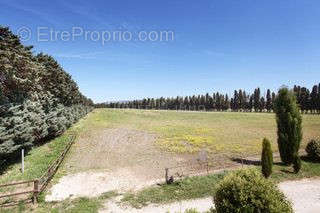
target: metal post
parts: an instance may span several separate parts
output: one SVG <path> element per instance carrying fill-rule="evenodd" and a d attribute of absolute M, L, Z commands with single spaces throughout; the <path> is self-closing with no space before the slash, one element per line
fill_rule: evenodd
<path fill-rule="evenodd" d="M 21 172 L 24 173 L 24 149 L 22 149 L 21 152 L 21 164 L 22 162 Z"/>

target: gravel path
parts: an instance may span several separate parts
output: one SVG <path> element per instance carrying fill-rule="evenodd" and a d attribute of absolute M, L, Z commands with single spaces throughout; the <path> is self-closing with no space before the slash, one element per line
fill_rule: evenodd
<path fill-rule="evenodd" d="M 288 181 L 280 183 L 279 186 L 280 190 L 284 192 L 286 196 L 293 203 L 294 213 L 320 213 L 320 179 L 305 179 L 297 181 Z M 211 197 L 207 198 L 199 199 L 172 203 L 170 204 L 160 205 L 150 205 L 141 209 L 135 209 L 128 207 L 124 207 L 117 204 L 117 200 L 109 201 L 105 204 L 105 209 L 101 210 L 100 213 L 146 213 L 155 212 L 159 213 L 172 212 L 177 212 L 182 213 L 186 210 L 191 208 L 195 208 L 200 212 L 208 211 L 214 205 Z"/>
<path fill-rule="evenodd" d="M 209 210 L 213 205 L 213 203 L 212 198 L 205 198 L 201 199 L 198 199 L 186 201 L 177 202 L 169 204 L 161 205 L 155 205 L 153 204 L 146 207 L 140 209 L 136 209 L 128 207 L 119 206 L 115 200 L 107 202 L 104 209 L 100 210 L 99 213 L 164 213 L 168 212 L 173 213 L 183 213 L 188 209 L 196 209 L 200 212 L 204 212 Z"/>
<path fill-rule="evenodd" d="M 134 185 L 135 187 L 130 189 L 137 190 L 154 183 L 141 182 L 141 180 L 135 179 L 129 171 L 118 171 L 119 175 L 114 176 L 115 172 L 111 177 L 109 172 L 91 173 L 80 173 L 63 177 L 58 184 L 53 186 L 50 194 L 46 196 L 46 201 L 60 201 L 70 197 L 72 198 L 79 197 L 93 197 L 98 196 L 104 192 L 115 190 L 125 191 Z M 294 211 L 297 213 L 316 213 L 320 212 L 320 179 L 305 179 L 297 181 L 287 181 L 279 184 L 279 188 L 284 192 L 286 196 L 293 204 Z M 184 201 L 161 205 L 150 205 L 141 209 L 136 209 L 124 206 L 118 204 L 121 197 L 106 202 L 104 209 L 99 212 L 104 213 L 131 213 L 168 212 L 184 212 L 186 209 L 195 208 L 202 212 L 209 210 L 213 205 L 212 198 L 207 198 Z M 126 178 L 121 179 L 121 175 L 126 174 Z M 129 183 L 127 176 L 131 177 Z"/>
<path fill-rule="evenodd" d="M 320 179 L 302 179 L 304 180 L 294 181 L 289 181 L 283 182 L 279 184 L 280 189 L 284 192 L 287 198 L 292 201 L 294 209 L 296 213 L 319 213 L 320 211 Z"/>

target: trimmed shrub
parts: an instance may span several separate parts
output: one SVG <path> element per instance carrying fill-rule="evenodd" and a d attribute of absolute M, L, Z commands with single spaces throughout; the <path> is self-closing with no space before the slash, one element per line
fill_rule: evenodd
<path fill-rule="evenodd" d="M 294 158 L 293 163 L 294 172 L 297 174 L 300 170 L 301 168 L 301 160 L 299 156 L 297 154 Z"/>
<path fill-rule="evenodd" d="M 262 147 L 261 165 L 262 163 L 262 174 L 263 174 L 265 178 L 267 178 L 272 174 L 273 160 L 273 155 L 270 142 L 268 139 L 264 138 L 262 145 L 263 149 Z"/>
<path fill-rule="evenodd" d="M 253 169 L 246 169 L 233 172 L 228 175 L 218 184 L 217 189 L 214 196 L 214 201 L 216 209 L 218 213 L 227 213 L 258 212 L 279 213 L 277 212 L 288 213 L 292 213 L 293 211 L 290 202 L 286 200 L 284 194 L 278 189 L 276 185 L 267 179 L 264 178 L 257 170 Z"/>
<path fill-rule="evenodd" d="M 311 140 L 307 145 L 305 151 L 307 152 L 308 156 L 309 157 L 315 160 L 320 160 L 320 140 Z"/>
<path fill-rule="evenodd" d="M 279 91 L 274 104 L 274 109 L 276 114 L 276 118 L 278 131 L 277 130 L 278 138 L 278 146 L 282 162 L 288 165 L 293 164 L 293 159 L 299 150 L 300 145 L 302 138 L 302 118 L 299 107 L 298 108 L 296 97 L 294 93 L 286 88 L 279 89 Z"/>

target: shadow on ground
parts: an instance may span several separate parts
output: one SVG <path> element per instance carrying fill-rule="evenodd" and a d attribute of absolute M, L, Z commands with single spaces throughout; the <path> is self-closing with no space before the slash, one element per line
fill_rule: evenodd
<path fill-rule="evenodd" d="M 248 165 L 259 166 L 261 165 L 261 161 L 260 160 L 256 160 L 243 158 L 231 158 L 232 161 L 243 165 Z M 281 165 L 279 166 L 285 165 L 281 162 L 274 162 L 274 165 Z"/>

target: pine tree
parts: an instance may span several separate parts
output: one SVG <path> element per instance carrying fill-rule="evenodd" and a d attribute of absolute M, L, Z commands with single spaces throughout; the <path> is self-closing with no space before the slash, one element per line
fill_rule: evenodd
<path fill-rule="evenodd" d="M 267 178 L 272 174 L 273 160 L 273 155 L 270 142 L 268 139 L 265 138 L 263 139 L 262 148 L 263 146 L 262 151 L 261 161 L 262 169 L 262 174 Z"/>
<path fill-rule="evenodd" d="M 275 103 L 274 107 L 276 114 L 277 119 L 278 135 L 278 146 L 282 162 L 286 164 L 291 164 L 293 161 L 293 157 L 298 153 L 300 145 L 302 138 L 302 118 L 300 113 L 299 108 L 296 102 L 296 97 L 293 92 L 289 91 L 286 87 L 279 90 Z"/>

